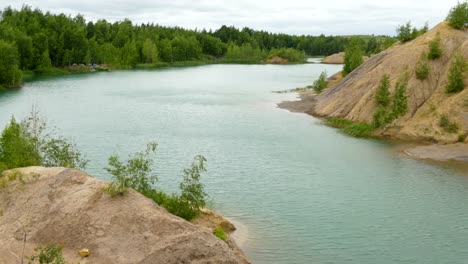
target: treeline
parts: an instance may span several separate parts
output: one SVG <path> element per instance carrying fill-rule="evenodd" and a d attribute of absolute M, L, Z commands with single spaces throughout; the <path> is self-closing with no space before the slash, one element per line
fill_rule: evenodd
<path fill-rule="evenodd" d="M 289 62 L 303 62 L 306 56 L 327 55 L 343 51 L 350 37 L 340 36 L 296 36 L 258 31 L 247 28 L 240 30 L 234 27 L 223 26 L 214 32 L 203 30 L 189 30 L 177 27 L 166 27 L 150 23 L 137 25 L 128 20 L 111 23 L 105 20 L 86 22 L 81 14 L 73 17 L 62 14 L 53 14 L 23 5 L 20 11 L 7 7 L 0 14 L 0 85 L 11 87 L 19 84 L 21 77 L 21 71 L 31 70 L 37 73 L 45 72 L 52 67 L 65 67 L 76 64 L 107 64 L 117 67 L 134 67 L 138 64 L 169 64 L 185 61 L 209 61 L 216 60 L 238 62 L 244 61 L 257 63 L 276 55 L 286 55 Z M 361 38 L 366 53 L 375 53 L 385 46 L 384 42 L 392 38 L 367 36 Z"/>

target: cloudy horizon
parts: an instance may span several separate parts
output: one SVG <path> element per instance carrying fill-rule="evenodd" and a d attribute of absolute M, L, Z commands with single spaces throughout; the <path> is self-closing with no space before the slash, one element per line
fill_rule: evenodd
<path fill-rule="evenodd" d="M 371 35 L 395 35 L 395 30 L 397 26 L 410 21 L 417 27 L 423 26 L 426 22 L 432 27 L 444 20 L 450 8 L 456 4 L 457 0 L 442 1 L 438 0 L 419 0 L 410 2 L 399 0 L 381 2 L 368 0 L 343 1 L 339 0 L 315 1 L 293 0 L 289 1 L 265 0 L 258 0 L 254 2 L 243 0 L 227 3 L 217 0 L 204 0 L 194 3 L 188 0 L 179 0 L 168 2 L 157 0 L 135 0 L 131 1 L 119 0 L 109 1 L 103 0 L 98 2 L 90 0 L 71 0 L 64 3 L 54 0 L 30 0 L 22 1 L 0 0 L 0 5 L 2 9 L 8 6 L 18 9 L 25 5 L 54 13 L 63 13 L 74 16 L 81 13 L 87 21 L 95 21 L 99 19 L 105 19 L 111 22 L 122 20 L 127 18 L 136 23 L 153 23 L 166 26 L 177 26 L 190 29 L 210 29 L 215 30 L 223 25 L 234 26 L 238 28 L 248 27 L 258 30 L 265 30 L 270 32 L 300 35 Z"/>

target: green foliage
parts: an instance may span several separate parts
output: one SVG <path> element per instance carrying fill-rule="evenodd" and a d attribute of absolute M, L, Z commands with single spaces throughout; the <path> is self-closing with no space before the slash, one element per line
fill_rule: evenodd
<path fill-rule="evenodd" d="M 312 89 L 313 89 L 318 93 L 322 92 L 328 85 L 327 75 L 326 71 L 323 71 L 320 75 L 318 79 L 314 81 L 313 86 L 312 84 Z"/>
<path fill-rule="evenodd" d="M 440 46 L 441 39 L 439 34 L 437 34 L 436 38 L 430 42 L 429 43 L 429 48 L 428 59 L 433 60 L 441 57 L 443 52 Z"/>
<path fill-rule="evenodd" d="M 417 79 L 422 80 L 424 80 L 428 78 L 430 70 L 429 64 L 428 64 L 425 53 L 424 52 L 420 59 L 417 63 L 416 65 L 415 72 Z"/>
<path fill-rule="evenodd" d="M 461 134 L 458 136 L 458 140 L 456 141 L 460 142 L 464 142 L 467 136 L 466 134 Z"/>
<path fill-rule="evenodd" d="M 355 69 L 360 66 L 363 62 L 363 52 L 360 44 L 359 43 L 358 39 L 352 39 L 346 49 L 345 54 L 343 70 L 343 75 L 345 76 L 350 73 Z"/>
<path fill-rule="evenodd" d="M 30 264 L 36 262 L 40 264 L 66 264 L 65 260 L 62 255 L 62 247 L 58 245 L 53 245 L 53 244 L 43 247 L 36 247 L 34 250 L 38 253 L 27 258 Z"/>
<path fill-rule="evenodd" d="M 268 58 L 279 57 L 287 60 L 292 63 L 297 62 L 303 62 L 306 60 L 306 56 L 304 52 L 293 48 L 282 48 L 280 49 L 273 49 L 269 52 Z"/>
<path fill-rule="evenodd" d="M 9 123 L 3 131 L 0 140 L 0 162 L 9 169 L 21 167 L 33 166 L 41 164 L 41 156 L 36 146 L 36 140 L 30 138 L 25 132 L 25 131 L 17 121 L 12 117 Z"/>
<path fill-rule="evenodd" d="M 82 155 L 77 149 L 75 145 L 65 138 L 57 136 L 52 133 L 46 133 L 47 124 L 39 116 L 38 111 L 33 109 L 30 116 L 19 123 L 12 117 L 9 124 L 5 127 L 0 138 L 0 164 L 6 168 L 11 169 L 20 167 L 35 166 L 39 165 L 46 166 L 60 166 L 74 168 L 85 168 L 87 162 Z"/>
<path fill-rule="evenodd" d="M 451 66 L 449 70 L 448 83 L 446 87 L 446 91 L 449 93 L 454 93 L 462 91 L 465 87 L 464 83 L 465 79 L 465 74 L 467 66 L 466 62 L 463 56 L 460 52 L 457 52 L 452 60 Z"/>
<path fill-rule="evenodd" d="M 112 196 L 123 195 L 131 188 L 150 198 L 173 214 L 183 218 L 189 220 L 199 214 L 201 208 L 205 207 L 207 195 L 204 190 L 204 185 L 200 182 L 201 174 L 206 171 L 205 165 L 206 159 L 202 156 L 196 156 L 191 168 L 184 170 L 184 176 L 182 181 L 179 186 L 181 191 L 181 194 L 167 194 L 154 188 L 154 184 L 158 181 L 157 177 L 153 172 L 154 160 L 156 152 L 157 144 L 153 142 L 148 143 L 145 151 L 138 152 L 130 156 L 125 163 L 121 161 L 117 155 L 111 155 L 108 161 L 108 166 L 104 169 L 113 176 L 113 181 L 102 190 Z"/>
<path fill-rule="evenodd" d="M 226 54 L 225 58 L 232 61 L 252 61 L 252 60 L 257 62 L 262 60 L 266 58 L 269 52 L 265 51 L 264 51 L 257 47 L 254 47 L 249 43 L 244 44 L 240 46 L 236 45 L 233 43 L 229 43 L 228 45 Z"/>
<path fill-rule="evenodd" d="M 105 170 L 112 175 L 114 181 L 106 187 L 103 190 L 111 195 L 111 196 L 122 195 L 127 192 L 128 188 L 132 188 L 139 192 L 143 193 L 152 189 L 152 185 L 157 181 L 157 177 L 153 172 L 153 166 L 154 162 L 152 156 L 156 154 L 157 143 L 152 142 L 148 143 L 145 151 L 138 152 L 129 157 L 125 164 L 120 159 L 117 155 L 111 155 L 108 160 L 109 167 L 106 167 Z"/>
<path fill-rule="evenodd" d="M 326 121 L 327 126 L 328 125 L 337 128 L 341 129 L 343 132 L 349 135 L 356 137 L 367 137 L 371 135 L 371 134 L 374 130 L 374 126 L 370 124 L 363 122 L 354 122 L 350 120 L 342 118 L 331 118 Z"/>
<path fill-rule="evenodd" d="M 18 68 L 19 64 L 19 59 L 17 49 L 13 44 L 8 43 L 0 39 L 0 85 L 1 85 L 7 88 L 14 87 L 18 86 L 20 82 L 21 78 L 21 72 Z"/>
<path fill-rule="evenodd" d="M 439 126 L 444 129 L 444 131 L 448 132 L 449 133 L 454 133 L 458 132 L 459 128 L 458 124 L 449 120 L 448 116 L 444 114 L 444 115 L 441 116 L 439 120 Z"/>
<path fill-rule="evenodd" d="M 391 115 L 392 119 L 395 119 L 407 113 L 408 109 L 408 101 L 406 91 L 407 93 L 408 79 L 408 75 L 409 74 L 405 73 L 399 79 L 396 84 L 394 97 L 393 98 L 393 102 Z"/>
<path fill-rule="evenodd" d="M 397 27 L 397 37 L 400 41 L 405 42 L 412 40 L 428 31 L 428 27 L 427 22 L 424 27 L 418 30 L 417 28 L 412 26 L 410 21 L 405 24 L 406 25 L 401 25 Z"/>
<path fill-rule="evenodd" d="M 379 105 L 377 109 L 374 113 L 373 118 L 373 123 L 372 123 L 375 128 L 379 128 L 382 127 L 387 124 L 389 120 L 388 115 L 388 113 L 383 105 Z"/>
<path fill-rule="evenodd" d="M 384 74 L 380 82 L 380 84 L 377 90 L 376 97 L 376 101 L 377 105 L 381 105 L 384 107 L 386 107 L 389 103 L 390 102 L 389 95 L 390 80 L 388 75 L 386 74 Z"/>
<path fill-rule="evenodd" d="M 201 208 L 205 207 L 207 195 L 204 189 L 204 185 L 200 181 L 201 173 L 206 172 L 205 164 L 206 160 L 203 156 L 199 155 L 195 157 L 191 167 L 192 168 L 184 169 L 184 176 L 182 181 L 179 186 L 181 193 L 180 198 L 183 202 L 187 204 L 190 210 L 193 214 L 192 217 L 196 216 Z"/>
<path fill-rule="evenodd" d="M 224 229 L 221 227 L 216 227 L 213 232 L 214 235 L 220 239 L 224 241 L 226 241 L 226 235 Z"/>
<path fill-rule="evenodd" d="M 462 29 L 468 26 L 468 1 L 461 2 L 463 3 L 458 2 L 457 5 L 452 8 L 449 13 L 447 19 L 452 27 L 456 28 L 457 29 Z"/>

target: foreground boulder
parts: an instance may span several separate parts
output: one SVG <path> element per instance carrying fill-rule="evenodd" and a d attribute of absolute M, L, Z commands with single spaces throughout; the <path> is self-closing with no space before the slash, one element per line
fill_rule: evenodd
<path fill-rule="evenodd" d="M 227 263 L 248 263 L 236 245 L 229 245 L 216 237 L 206 228 L 201 228 L 169 213 L 151 200 L 132 190 L 125 195 L 112 198 L 101 190 L 107 183 L 89 176 L 85 173 L 77 170 L 61 168 L 30 167 L 6 172 L 0 178 L 0 242 L 0 263 L 18 263 L 22 255 L 23 246 L 25 246 L 24 256 L 33 255 L 35 247 L 50 244 L 62 245 L 64 258 L 70 263 Z M 89 249 L 89 256 L 83 259 L 78 252 L 84 248 Z"/>

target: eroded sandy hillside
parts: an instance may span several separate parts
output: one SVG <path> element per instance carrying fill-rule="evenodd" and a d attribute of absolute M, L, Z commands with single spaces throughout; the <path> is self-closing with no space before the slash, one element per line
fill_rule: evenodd
<path fill-rule="evenodd" d="M 440 24 L 425 34 L 412 41 L 402 44 L 398 44 L 372 57 L 340 82 L 316 97 L 313 114 L 324 117 L 341 117 L 356 121 L 372 122 L 373 115 L 377 107 L 375 101 L 375 95 L 381 79 L 384 74 L 388 74 L 391 81 L 390 94 L 393 95 L 395 91 L 395 83 L 406 71 L 409 75 L 407 94 L 408 98 L 408 113 L 384 128 L 376 131 L 377 134 L 386 135 L 398 138 L 411 139 L 424 139 L 442 142 L 453 142 L 457 140 L 459 135 L 468 133 L 468 88 L 461 92 L 449 95 L 445 91 L 448 80 L 449 68 L 456 52 L 460 52 L 468 60 L 468 31 L 452 29 L 446 22 Z M 436 38 L 439 33 L 443 52 L 442 57 L 435 60 L 429 61 L 430 67 L 430 73 L 428 78 L 422 81 L 417 79 L 415 75 L 415 68 L 423 52 L 429 52 L 428 42 Z M 442 115 L 447 115 L 450 121 L 458 124 L 459 130 L 455 133 L 449 133 L 439 126 L 439 122 Z M 465 77 L 465 88 L 468 83 Z"/>

